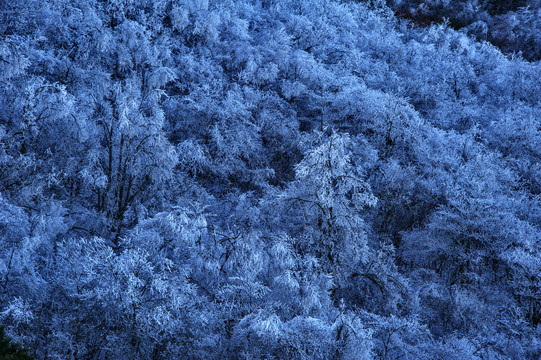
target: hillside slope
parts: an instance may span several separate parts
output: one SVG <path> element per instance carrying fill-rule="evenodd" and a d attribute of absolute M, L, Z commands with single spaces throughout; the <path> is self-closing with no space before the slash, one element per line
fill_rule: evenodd
<path fill-rule="evenodd" d="M 8 334 L 37 359 L 534 359 L 541 356 L 541 126 L 541 68 L 538 62 L 527 62 L 440 24 L 420 28 L 398 19 L 386 6 L 335 0 L 185 0 L 93 0 L 13 1 L 0 4 L 0 320 Z"/>

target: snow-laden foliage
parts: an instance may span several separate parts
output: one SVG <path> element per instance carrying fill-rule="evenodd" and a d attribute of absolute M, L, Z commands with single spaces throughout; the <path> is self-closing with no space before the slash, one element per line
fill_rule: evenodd
<path fill-rule="evenodd" d="M 447 8 L 452 2 L 427 1 L 415 16 L 394 12 L 381 1 L 295 0 L 163 0 L 150 2 L 139 0 L 12 1 L 0 3 L 0 323 L 10 337 L 36 359 L 531 359 L 541 357 L 541 168 L 540 164 L 541 66 L 504 53 L 481 39 L 472 26 L 457 32 L 456 20 L 419 27 L 403 20 Z M 456 14 L 485 16 L 492 35 L 504 39 L 511 31 L 493 32 L 509 25 L 522 30 L 506 45 L 522 47 L 529 60 L 538 56 L 538 32 L 521 31 L 539 28 L 539 2 L 528 1 L 509 10 L 499 1 L 460 1 Z M 412 1 L 394 1 L 393 6 L 411 7 Z"/>

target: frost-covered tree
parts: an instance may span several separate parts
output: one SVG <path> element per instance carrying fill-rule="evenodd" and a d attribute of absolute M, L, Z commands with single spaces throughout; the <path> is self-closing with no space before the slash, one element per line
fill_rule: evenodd
<path fill-rule="evenodd" d="M 314 133 L 313 145 L 309 146 L 303 160 L 296 167 L 296 179 L 285 193 L 283 201 L 298 212 L 294 217 L 297 229 L 295 235 L 299 237 L 299 250 L 312 255 L 319 259 L 323 268 L 334 274 L 337 278 L 351 275 L 358 263 L 368 263 L 368 250 L 362 215 L 363 209 L 375 205 L 377 201 L 368 184 L 362 177 L 362 164 L 352 165 L 354 160 L 360 161 L 364 159 L 351 159 L 352 143 L 348 136 L 339 134 L 329 129 L 329 133 Z"/>

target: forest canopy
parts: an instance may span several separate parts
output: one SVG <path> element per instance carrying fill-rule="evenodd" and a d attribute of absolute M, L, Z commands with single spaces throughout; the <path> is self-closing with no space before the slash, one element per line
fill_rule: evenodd
<path fill-rule="evenodd" d="M 539 1 L 476 1 L 202 0 L 16 0 L 0 2 L 0 320 L 7 337 L 27 350 L 19 353 L 38 359 L 533 359 L 541 357 L 541 17 Z"/>

